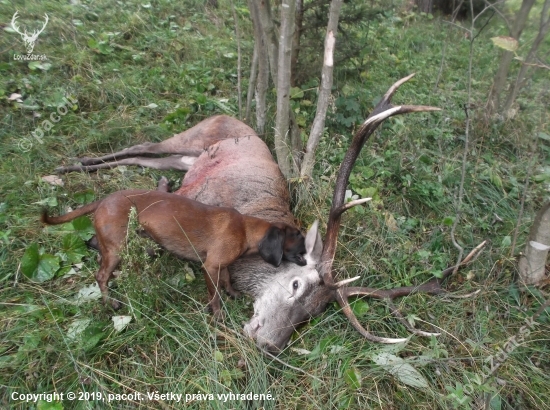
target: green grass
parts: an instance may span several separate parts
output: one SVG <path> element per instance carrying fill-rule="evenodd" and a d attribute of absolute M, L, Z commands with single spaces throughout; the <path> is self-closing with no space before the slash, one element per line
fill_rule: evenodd
<path fill-rule="evenodd" d="M 203 310 L 208 295 L 198 265 L 188 264 L 166 254 L 156 259 L 145 258 L 139 239 L 132 239 L 113 294 L 129 304 L 119 312 L 133 319 L 121 333 L 114 330 L 111 311 L 97 300 L 76 304 L 78 290 L 93 284 L 98 255 L 80 246 L 87 235 L 86 224 L 72 228 L 43 228 L 37 218 L 43 206 L 55 214 L 125 188 L 153 188 L 162 172 L 131 167 L 62 176 L 64 186 L 53 186 L 40 179 L 75 157 L 106 153 L 146 141 L 160 141 L 216 113 L 237 114 L 236 44 L 230 3 L 222 0 L 217 10 L 197 1 L 125 2 L 123 8 L 105 0 L 74 5 L 67 2 L 0 2 L 1 21 L 8 24 L 16 8 L 22 24 L 37 24 L 45 12 L 51 17 L 33 52 L 48 55 L 48 65 L 38 66 L 12 60 L 11 54 L 25 51 L 18 35 L 3 30 L 0 39 L 0 311 L 0 408 L 50 408 L 46 405 L 11 400 L 11 393 L 87 392 L 97 394 L 168 393 L 213 395 L 214 400 L 188 396 L 189 408 L 382 408 L 549 408 L 550 375 L 548 313 L 541 315 L 531 333 L 512 351 L 495 374 L 483 379 L 485 361 L 514 336 L 547 297 L 547 288 L 518 289 L 516 263 L 510 248 L 530 163 L 534 166 L 515 254 L 523 248 L 533 214 L 548 197 L 548 179 L 540 169 L 548 164 L 548 144 L 536 134 L 548 132 L 547 72 L 538 72 L 518 100 L 519 113 L 514 120 L 483 122 L 484 105 L 500 53 L 488 39 L 507 32 L 495 17 L 475 41 L 471 148 L 467 165 L 464 204 L 455 237 L 468 251 L 485 239 L 490 241 L 474 263 L 449 280 L 445 288 L 461 296 L 479 290 L 477 295 L 461 298 L 414 295 L 397 301 L 403 313 L 420 328 L 430 330 L 432 324 L 443 333 L 437 338 L 412 337 L 405 346 L 390 347 L 369 343 L 352 328 L 335 304 L 293 336 L 295 349 L 281 354 L 281 359 L 301 372 L 264 356 L 240 332 L 252 311 L 250 299 L 225 300 L 226 321 L 216 325 Z M 348 187 L 357 195 L 374 197 L 370 204 L 344 215 L 335 268 L 340 278 L 361 275 L 360 285 L 386 288 L 423 283 L 454 263 L 458 254 L 450 239 L 463 152 L 469 42 L 463 31 L 440 20 L 377 4 L 384 12 L 346 27 L 349 38 L 362 45 L 354 56 L 336 67 L 334 98 L 327 121 L 327 130 L 318 151 L 313 185 L 298 184 L 293 191 L 295 213 L 306 225 L 316 219 L 327 220 L 336 173 L 355 128 L 392 82 L 414 71 L 418 75 L 398 91 L 393 102 L 439 106 L 443 112 L 392 118 L 373 135 L 357 162 Z M 378 334 L 406 337 L 407 331 L 394 320 L 383 301 L 358 301 L 353 306 L 361 321 Z M 66 400 L 51 408 L 182 408 L 176 401 Z M 382 353 L 393 354 L 416 368 L 429 387 L 414 388 L 374 360 Z M 292 101 L 298 120 L 309 126 L 314 115 L 317 79 L 302 73 L 304 95 Z M 62 270 L 44 269 L 55 277 L 36 284 L 22 273 L 31 247 L 42 261 L 57 261 Z M 55 110 L 66 94 L 79 100 L 38 143 L 30 134 Z M 245 88 L 253 41 L 245 2 L 235 2 L 241 23 Z M 216 394 L 270 393 L 275 400 L 222 402 Z M 169 177 L 177 187 L 183 175 L 170 171 Z M 436 87 L 444 44 L 447 48 L 440 79 Z M 14 93 L 22 94 L 22 104 L 7 99 Z M 20 148 L 25 137 L 33 144 L 29 150 Z M 471 400 L 459 404 L 465 387 Z M 77 323 L 86 325 L 81 333 L 73 334 Z M 316 61 L 316 55 L 305 55 L 303 61 Z M 275 115 L 272 96 L 270 122 Z"/>

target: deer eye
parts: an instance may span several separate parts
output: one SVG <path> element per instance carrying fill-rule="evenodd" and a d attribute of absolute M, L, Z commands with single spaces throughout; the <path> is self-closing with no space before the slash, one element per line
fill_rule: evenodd
<path fill-rule="evenodd" d="M 299 286 L 299 284 L 298 280 L 295 280 L 292 285 L 294 290 L 297 290 Z"/>

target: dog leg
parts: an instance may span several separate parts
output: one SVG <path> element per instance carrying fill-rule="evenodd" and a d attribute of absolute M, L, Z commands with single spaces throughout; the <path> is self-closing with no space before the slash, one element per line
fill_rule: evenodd
<path fill-rule="evenodd" d="M 219 289 L 220 289 L 220 270 L 224 269 L 217 264 L 213 264 L 207 257 L 206 261 L 204 263 L 204 275 L 207 287 L 209 298 L 208 307 L 212 312 L 213 316 L 215 320 L 223 320 L 224 314 L 221 308 L 221 301 Z"/>
<path fill-rule="evenodd" d="M 108 290 L 108 283 L 110 279 L 114 277 L 113 273 L 116 268 L 120 262 L 120 257 L 115 253 L 111 251 L 106 251 L 102 256 L 100 268 L 96 274 L 96 280 L 102 294 L 104 303 L 107 305 L 109 301 Z M 114 310 L 119 310 L 121 306 L 120 302 L 116 300 L 111 298 L 111 305 Z"/>

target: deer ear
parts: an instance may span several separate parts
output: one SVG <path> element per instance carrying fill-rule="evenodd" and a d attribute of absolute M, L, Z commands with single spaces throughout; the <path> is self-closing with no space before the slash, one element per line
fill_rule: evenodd
<path fill-rule="evenodd" d="M 260 242 L 258 246 L 259 253 L 262 258 L 267 262 L 277 267 L 280 265 L 283 257 L 283 250 L 285 239 L 285 234 L 282 229 L 272 226 L 267 231 L 265 235 Z"/>
<path fill-rule="evenodd" d="M 321 256 L 323 247 L 321 236 L 318 230 L 318 220 L 315 220 L 311 227 L 308 231 L 306 235 L 305 241 L 306 253 L 305 257 L 308 265 L 316 265 L 321 260 Z"/>

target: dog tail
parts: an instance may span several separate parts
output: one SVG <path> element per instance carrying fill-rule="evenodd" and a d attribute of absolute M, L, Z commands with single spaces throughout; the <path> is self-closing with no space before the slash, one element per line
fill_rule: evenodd
<path fill-rule="evenodd" d="M 89 214 L 95 211 L 99 205 L 103 201 L 101 200 L 85 205 L 75 210 L 63 215 L 59 216 L 48 216 L 47 210 L 43 210 L 40 218 L 42 223 L 50 225 L 55 225 L 65 223 L 73 220 L 80 216 Z"/>

